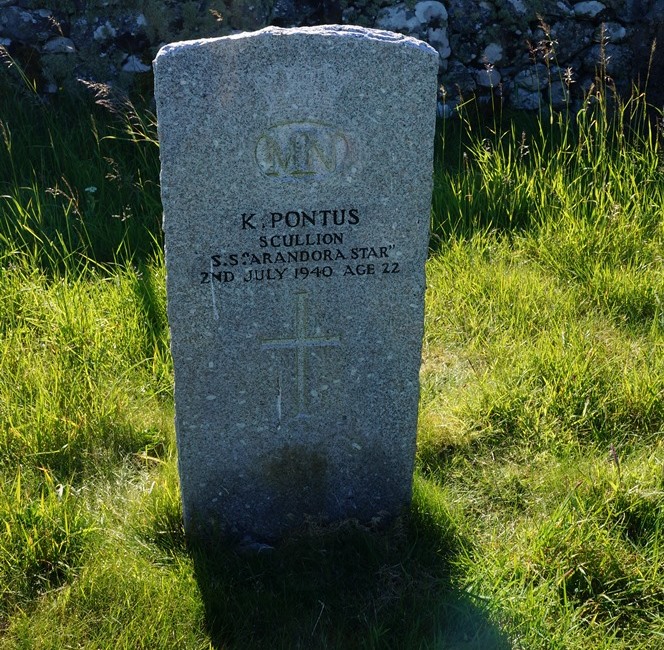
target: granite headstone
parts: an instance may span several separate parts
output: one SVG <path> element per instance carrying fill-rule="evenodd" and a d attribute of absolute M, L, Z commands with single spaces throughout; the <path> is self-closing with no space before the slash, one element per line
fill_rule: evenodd
<path fill-rule="evenodd" d="M 161 175 L 166 251 L 168 310 L 175 375 L 176 432 L 186 533 L 197 537 L 272 540 L 309 521 L 367 520 L 397 515 L 409 503 L 415 450 L 423 321 L 424 267 L 428 245 L 438 54 L 423 42 L 394 33 L 344 26 L 291 29 L 272 28 L 220 38 L 169 44 L 160 49 L 154 65 L 162 171 Z"/>

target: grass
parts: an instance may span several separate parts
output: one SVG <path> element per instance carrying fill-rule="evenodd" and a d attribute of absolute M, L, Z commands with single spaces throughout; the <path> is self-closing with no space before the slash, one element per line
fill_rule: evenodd
<path fill-rule="evenodd" d="M 3 171 L 0 181 L 3 203 L 0 225 L 0 259 L 10 255 L 14 265 L 19 258 L 46 272 L 71 270 L 89 262 L 110 263 L 120 259 L 143 262 L 158 254 L 161 247 L 159 182 L 159 165 L 154 115 L 147 111 L 137 111 L 128 98 L 110 97 L 108 87 L 92 84 L 87 93 L 96 95 L 98 102 L 81 112 L 80 97 L 58 98 L 52 107 L 33 93 L 3 77 L 0 81 L 4 111 L 0 114 L 0 164 Z"/>
<path fill-rule="evenodd" d="M 243 555 L 221 545 L 212 555 L 187 547 L 182 528 L 175 453 L 158 188 L 158 153 L 151 111 L 93 88 L 106 107 L 57 99 L 49 106 L 0 77 L 0 294 L 0 648 L 193 648 L 231 648 L 642 649 L 664 648 L 664 186 L 659 113 L 648 113 L 642 95 L 611 103 L 610 89 L 600 84 L 574 120 L 543 112 L 539 120 L 499 117 L 481 130 L 468 110 L 460 121 L 441 124 L 436 164 L 431 255 L 427 267 L 427 297 L 417 461 L 412 510 L 383 531 L 353 522 L 290 537 L 271 554 Z"/>

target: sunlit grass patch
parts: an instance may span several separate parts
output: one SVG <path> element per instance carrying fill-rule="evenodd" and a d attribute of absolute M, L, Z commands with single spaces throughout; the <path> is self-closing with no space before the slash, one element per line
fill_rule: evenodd
<path fill-rule="evenodd" d="M 543 634 L 553 648 L 572 643 L 577 647 L 630 647 L 647 648 L 660 633 L 662 620 L 661 559 L 657 539 L 660 534 L 662 510 L 661 475 L 661 453 L 659 459 L 642 464 L 642 457 L 622 477 L 613 460 L 597 456 L 592 461 L 572 460 L 538 469 L 547 476 L 543 497 L 535 506 L 520 516 L 516 513 L 496 534 L 482 540 L 476 548 L 483 558 L 468 558 L 470 588 L 484 594 L 490 593 L 499 616 L 515 617 L 511 623 L 524 648 L 536 645 Z M 641 531 L 649 541 L 647 552 L 637 548 L 628 536 L 630 513 L 642 508 L 648 512 L 648 522 Z"/>
<path fill-rule="evenodd" d="M 0 332 L 0 392 L 3 408 L 0 412 L 2 463 L 11 466 L 21 462 L 37 463 L 54 469 L 64 477 L 83 472 L 95 474 L 105 463 L 163 440 L 163 431 L 151 424 L 138 428 L 145 409 L 170 399 L 170 366 L 165 319 L 153 315 L 165 309 L 162 272 L 157 296 L 153 288 L 153 268 L 138 274 L 132 269 L 117 272 L 111 277 L 96 275 L 49 280 L 39 272 L 9 268 L 0 276 L 0 296 L 5 306 Z"/>

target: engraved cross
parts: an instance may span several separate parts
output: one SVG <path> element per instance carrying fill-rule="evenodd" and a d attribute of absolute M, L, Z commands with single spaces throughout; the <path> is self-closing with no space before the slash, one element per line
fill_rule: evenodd
<path fill-rule="evenodd" d="M 275 339 L 263 339 L 261 348 L 265 350 L 270 349 L 287 349 L 296 351 L 298 403 L 298 416 L 305 416 L 306 400 L 306 351 L 311 348 L 318 347 L 335 347 L 340 345 L 340 337 L 316 337 L 308 334 L 307 292 L 297 292 L 296 297 L 296 329 L 295 336 L 291 338 Z"/>

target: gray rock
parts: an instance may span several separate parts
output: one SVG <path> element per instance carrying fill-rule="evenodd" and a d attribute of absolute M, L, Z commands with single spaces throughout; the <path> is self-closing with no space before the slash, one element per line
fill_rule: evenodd
<path fill-rule="evenodd" d="M 597 17 L 606 9 L 606 5 L 595 0 L 576 3 L 573 8 L 574 13 L 578 18 L 593 19 Z"/>
<path fill-rule="evenodd" d="M 298 18 L 298 14 L 294 0 L 275 0 L 272 10 L 271 20 L 282 26 L 289 25 L 296 25 Z"/>
<path fill-rule="evenodd" d="M 539 91 L 547 86 L 549 82 L 549 71 L 545 64 L 539 63 L 531 66 L 517 73 L 514 79 L 515 86 L 528 92 L 534 92 Z"/>
<path fill-rule="evenodd" d="M 559 63 L 567 63 L 593 44 L 593 36 L 594 30 L 593 26 L 587 23 L 578 21 L 561 21 L 554 24 L 551 29 L 552 38 L 556 40 L 555 47 L 556 57 Z"/>
<path fill-rule="evenodd" d="M 484 3 L 479 3 L 474 0 L 448 0 L 447 4 L 448 18 L 448 27 L 458 31 L 464 31 L 471 29 L 470 35 L 476 37 L 478 34 L 473 34 L 472 30 L 477 31 L 481 26 L 486 25 L 494 18 L 495 14 L 493 7 Z"/>
<path fill-rule="evenodd" d="M 148 27 L 148 23 L 147 19 L 143 13 L 140 13 L 136 15 L 130 15 L 128 22 L 128 31 L 133 35 L 145 35 L 147 31 Z"/>
<path fill-rule="evenodd" d="M 601 23 L 605 22 L 604 43 L 628 47 L 629 53 L 620 56 L 624 68 L 612 67 L 612 78 L 627 91 L 632 81 L 648 78 L 650 97 L 655 104 L 663 104 L 657 98 L 664 87 L 664 56 L 660 47 L 651 55 L 651 43 L 664 41 L 664 0 L 603 0 L 596 2 L 561 0 L 546 2 L 531 0 L 453 0 L 432 1 L 358 0 L 277 0 L 247 4 L 245 13 L 235 6 L 225 13 L 221 24 L 211 20 L 200 3 L 191 3 L 185 20 L 183 3 L 161 2 L 159 16 L 145 3 L 120 3 L 116 1 L 49 3 L 36 0 L 0 0 L 0 38 L 6 46 L 10 45 L 18 63 L 37 71 L 49 68 L 48 74 L 40 74 L 45 84 L 50 74 L 57 78 L 58 87 L 65 87 L 62 75 L 68 69 L 73 81 L 80 75 L 130 88 L 132 78 L 164 38 L 185 38 L 177 34 L 216 35 L 220 29 L 232 33 L 258 28 L 267 22 L 281 26 L 311 25 L 344 22 L 348 24 L 374 25 L 425 40 L 437 49 L 439 54 L 439 73 L 445 80 L 456 63 L 479 69 L 485 63 L 500 66 L 501 82 L 506 89 L 512 87 L 516 73 L 532 60 L 576 69 L 579 82 L 594 78 L 594 45 L 602 39 Z M 71 51 L 51 52 L 44 46 L 66 35 L 76 46 L 76 66 L 59 58 L 45 62 L 44 57 L 58 56 Z M 541 22 L 551 26 L 550 31 L 541 29 Z M 73 11 L 72 7 L 84 7 L 84 11 Z"/>
<path fill-rule="evenodd" d="M 463 65 L 468 65 L 477 59 L 477 54 L 474 46 L 465 39 L 462 35 L 457 33 L 449 36 L 450 47 L 454 54 L 455 61 Z"/>
<path fill-rule="evenodd" d="M 446 29 L 442 28 L 432 28 L 427 31 L 427 42 L 433 46 L 439 53 L 441 59 L 446 59 L 450 57 L 451 51 Z"/>
<path fill-rule="evenodd" d="M 56 37 L 51 39 L 43 46 L 42 50 L 44 53 L 55 54 L 74 54 L 76 50 L 74 43 L 71 39 L 64 37 Z"/>
<path fill-rule="evenodd" d="M 562 81 L 558 80 L 551 83 L 549 89 L 549 99 L 553 107 L 557 109 L 563 108 L 564 106 L 569 105 L 571 97 L 569 86 Z"/>
<path fill-rule="evenodd" d="M 175 372 L 176 429 L 185 523 L 188 534 L 213 541 L 221 535 L 263 543 L 307 522 L 396 516 L 409 502 L 414 458 L 424 294 L 424 263 L 427 255 L 438 61 L 438 53 L 421 41 L 389 33 L 355 27 L 328 26 L 293 30 L 273 28 L 221 38 L 173 44 L 161 49 L 154 63 L 162 170 L 161 176 L 167 263 L 168 310 Z"/>
<path fill-rule="evenodd" d="M 501 81 L 501 74 L 497 69 L 489 67 L 479 70 L 475 70 L 474 73 L 475 80 L 478 86 L 486 88 L 490 88 L 497 87 Z"/>
<path fill-rule="evenodd" d="M 523 0 L 508 0 L 508 2 L 516 13 L 520 15 L 525 15 L 528 10 Z"/>
<path fill-rule="evenodd" d="M 630 68 L 631 62 L 630 49 L 623 45 L 615 45 L 609 44 L 603 47 L 598 44 L 592 47 L 588 52 L 584 61 L 584 65 L 587 70 L 593 70 L 604 61 L 607 74 L 612 77 L 623 75 Z"/>
<path fill-rule="evenodd" d="M 447 23 L 448 15 L 446 8 L 441 2 L 433 1 L 424 1 L 416 3 L 415 7 L 415 15 L 421 24 L 438 23 L 438 24 Z"/>
<path fill-rule="evenodd" d="M 619 23 L 613 22 L 607 22 L 598 27 L 595 33 L 595 40 L 599 41 L 603 40 L 608 43 L 619 44 L 624 42 L 627 36 L 627 29 Z"/>
<path fill-rule="evenodd" d="M 510 100 L 513 107 L 519 110 L 538 110 L 542 105 L 542 93 L 537 91 L 534 92 L 528 91 L 516 86 L 510 97 Z"/>
<path fill-rule="evenodd" d="M 36 12 L 27 11 L 15 6 L 11 6 L 0 10 L 0 36 L 32 45 L 42 42 L 47 38 L 50 30 L 49 21 L 50 12 L 45 16 L 41 16 Z"/>
<path fill-rule="evenodd" d="M 420 22 L 413 12 L 408 9 L 404 4 L 400 3 L 392 7 L 385 8 L 379 12 L 376 22 L 376 27 L 385 30 L 409 34 L 418 31 L 420 27 Z"/>
<path fill-rule="evenodd" d="M 107 19 L 103 24 L 99 25 L 93 32 L 93 39 L 98 42 L 106 42 L 111 40 L 117 36 L 117 30 Z"/>
<path fill-rule="evenodd" d="M 122 72 L 135 73 L 145 73 L 151 71 L 151 66 L 143 64 L 141 60 L 137 56 L 133 55 L 129 55 L 124 63 L 122 67 Z"/>
<path fill-rule="evenodd" d="M 443 84 L 449 96 L 454 92 L 458 92 L 462 95 L 466 95 L 470 94 L 476 90 L 477 86 L 474 75 L 470 69 L 458 61 L 453 61 L 450 64 L 446 73 L 443 77 Z"/>
<path fill-rule="evenodd" d="M 574 15 L 574 9 L 566 3 L 561 1 L 557 1 L 555 6 L 557 11 L 551 13 L 557 17 L 564 17 L 566 18 Z"/>
<path fill-rule="evenodd" d="M 495 64 L 499 62 L 503 59 L 503 48 L 499 43 L 492 42 L 487 45 L 482 52 L 481 61 L 491 64 Z"/>
<path fill-rule="evenodd" d="M 451 101 L 439 101 L 437 107 L 437 112 L 439 117 L 443 119 L 448 119 L 457 115 L 457 110 L 459 103 L 456 99 Z"/>

